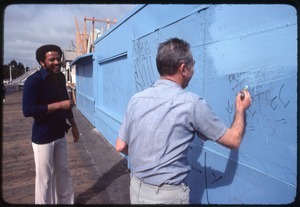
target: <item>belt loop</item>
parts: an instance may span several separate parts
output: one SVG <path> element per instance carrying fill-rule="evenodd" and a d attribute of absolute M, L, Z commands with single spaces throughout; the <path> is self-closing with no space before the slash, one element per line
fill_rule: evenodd
<path fill-rule="evenodd" d="M 156 186 L 155 193 L 158 194 L 159 192 L 159 186 Z"/>
<path fill-rule="evenodd" d="M 181 183 L 182 188 L 185 192 L 187 188 L 185 184 L 185 183 Z"/>
<path fill-rule="evenodd" d="M 139 184 L 139 188 L 141 188 L 142 184 L 142 181 L 136 177 L 137 181 L 138 179 Z"/>

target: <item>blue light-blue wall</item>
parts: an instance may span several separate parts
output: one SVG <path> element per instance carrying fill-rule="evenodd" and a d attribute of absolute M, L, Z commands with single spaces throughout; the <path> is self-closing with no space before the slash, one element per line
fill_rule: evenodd
<path fill-rule="evenodd" d="M 77 58 L 72 62 L 72 64 L 76 64 L 76 102 L 77 107 L 92 125 L 94 125 L 94 115 L 95 107 L 94 107 L 96 91 L 95 84 L 95 79 L 93 67 L 93 54 L 91 53 Z"/>
<path fill-rule="evenodd" d="M 92 71 L 92 81 L 81 72 L 77 72 L 77 80 L 82 79 L 94 89 L 88 89 L 83 80 L 77 87 L 77 94 L 89 90 L 90 97 L 94 97 L 93 114 L 87 113 L 98 131 L 103 134 L 113 146 L 129 100 L 133 94 L 152 85 L 159 77 L 156 67 L 155 60 L 158 44 L 172 37 L 179 37 L 189 42 L 196 62 L 194 76 L 186 90 L 192 91 L 206 98 L 213 110 L 230 126 L 233 119 L 235 95 L 247 84 L 254 102 L 247 112 L 247 126 L 243 142 L 238 150 L 230 150 L 210 141 L 203 143 L 197 136 L 189 149 L 189 160 L 193 168 L 188 179 L 188 184 L 191 190 L 191 203 L 238 204 L 277 204 L 293 202 L 296 196 L 297 180 L 297 47 L 297 17 L 295 8 L 288 5 L 143 5 L 137 7 L 115 27 L 96 41 L 95 50 L 89 67 L 93 66 Z M 84 101 L 76 103 L 86 112 L 90 108 L 79 105 Z"/>

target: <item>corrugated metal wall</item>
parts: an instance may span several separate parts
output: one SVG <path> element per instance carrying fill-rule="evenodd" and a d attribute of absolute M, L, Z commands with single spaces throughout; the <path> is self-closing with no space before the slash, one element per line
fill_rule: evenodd
<path fill-rule="evenodd" d="M 94 127 L 95 98 L 96 93 L 95 82 L 96 76 L 94 75 L 93 64 L 93 55 L 92 53 L 81 57 L 81 58 L 76 59 L 73 64 L 76 64 L 76 101 L 77 107 L 81 112 Z"/>
<path fill-rule="evenodd" d="M 133 94 L 150 86 L 159 77 L 156 67 L 155 60 L 158 44 L 172 37 L 177 37 L 187 40 L 191 45 L 193 54 L 196 61 L 194 76 L 186 90 L 194 92 L 206 98 L 210 104 L 211 108 L 230 126 L 234 113 L 234 102 L 236 93 L 248 84 L 254 102 L 247 112 L 247 127 L 242 146 L 237 150 L 230 150 L 212 142 L 201 142 L 197 137 L 189 148 L 189 159 L 192 166 L 192 171 L 187 182 L 191 190 L 191 203 L 252 204 L 276 204 L 293 202 L 296 195 L 297 179 L 297 20 L 296 11 L 292 6 L 286 5 L 146 5 L 138 7 L 113 29 L 96 41 L 93 65 L 94 83 L 95 89 L 90 91 L 95 96 L 95 105 L 94 122 L 96 129 L 104 135 L 113 146 L 116 140 L 118 131 L 124 115 L 128 101 Z M 87 87 L 81 82 L 77 87 L 78 92 Z M 85 84 L 91 85 L 88 79 Z"/>

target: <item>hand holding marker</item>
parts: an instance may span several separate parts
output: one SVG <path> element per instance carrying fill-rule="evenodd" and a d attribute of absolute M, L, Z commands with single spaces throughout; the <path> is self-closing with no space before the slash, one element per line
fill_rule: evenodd
<path fill-rule="evenodd" d="M 243 91 L 248 91 L 248 85 L 247 85 L 242 89 L 243 90 L 239 92 L 241 92 L 241 96 L 240 97 L 243 102 L 245 95 Z"/>

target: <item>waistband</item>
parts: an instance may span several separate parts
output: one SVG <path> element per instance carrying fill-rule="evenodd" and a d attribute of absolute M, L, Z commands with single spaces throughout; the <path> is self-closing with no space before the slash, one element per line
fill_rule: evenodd
<path fill-rule="evenodd" d="M 142 185 L 149 188 L 156 190 L 160 189 L 163 190 L 173 190 L 181 188 L 187 188 L 187 186 L 184 182 L 180 184 L 176 185 L 164 184 L 162 184 L 158 186 L 159 185 L 154 185 L 146 183 L 142 181 L 137 177 L 135 175 L 131 174 L 131 179 L 132 179 L 137 182 L 141 185 Z"/>

